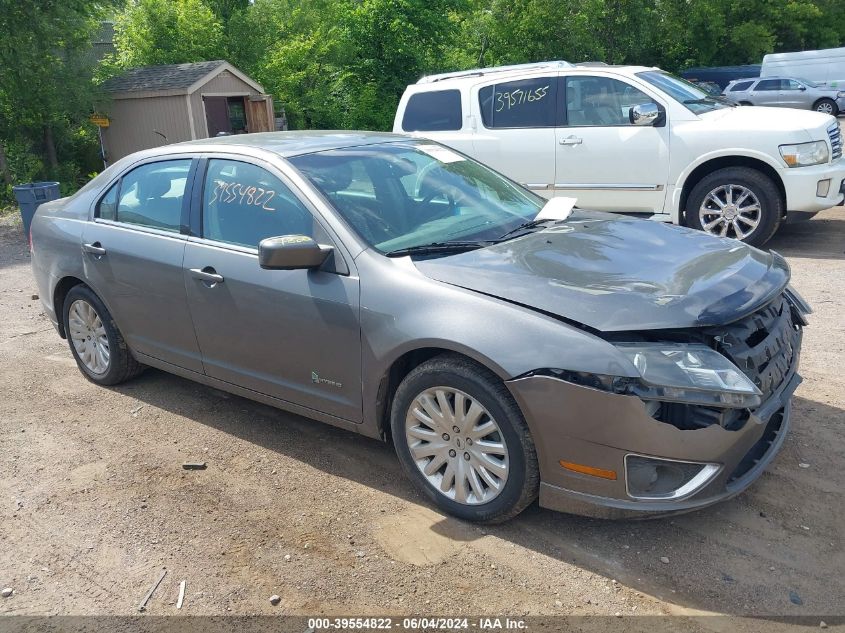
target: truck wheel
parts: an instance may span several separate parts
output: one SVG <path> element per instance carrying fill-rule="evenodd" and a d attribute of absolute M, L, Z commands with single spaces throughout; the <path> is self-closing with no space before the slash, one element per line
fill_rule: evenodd
<path fill-rule="evenodd" d="M 836 102 L 831 99 L 827 98 L 823 98 L 814 103 L 813 109 L 817 111 L 825 114 L 829 114 L 833 116 L 838 116 L 839 112 Z"/>
<path fill-rule="evenodd" d="M 688 196 L 685 212 L 686 225 L 722 237 L 735 238 L 754 246 L 762 246 L 772 237 L 778 228 L 785 210 L 778 188 L 769 177 L 754 169 L 745 167 L 730 167 L 715 171 L 698 182 Z"/>
<path fill-rule="evenodd" d="M 64 328 L 72 354 L 79 368 L 88 379 L 99 385 L 114 385 L 125 381 L 143 372 L 143 367 L 132 355 L 112 317 L 98 296 L 87 286 L 77 285 L 67 293 L 63 307 L 63 316 Z"/>
<path fill-rule="evenodd" d="M 539 474 L 536 451 L 526 422 L 507 388 L 491 371 L 458 355 L 445 354 L 431 359 L 412 370 L 396 390 L 391 411 L 391 430 L 396 452 L 403 469 L 419 491 L 444 511 L 465 520 L 488 523 L 502 522 L 518 514 L 538 496 Z"/>

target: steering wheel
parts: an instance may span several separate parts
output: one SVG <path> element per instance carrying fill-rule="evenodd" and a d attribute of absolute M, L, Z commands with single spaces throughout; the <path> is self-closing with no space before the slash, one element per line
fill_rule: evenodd
<path fill-rule="evenodd" d="M 344 208 L 349 214 L 354 216 L 356 219 L 350 218 L 353 225 L 364 233 L 373 242 L 379 242 L 394 238 L 399 233 L 395 227 L 385 219 L 364 205 L 351 201 L 344 201 Z"/>

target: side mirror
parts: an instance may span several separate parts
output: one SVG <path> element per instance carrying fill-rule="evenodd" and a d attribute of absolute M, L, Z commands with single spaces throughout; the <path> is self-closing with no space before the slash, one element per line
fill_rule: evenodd
<path fill-rule="evenodd" d="M 629 111 L 629 119 L 631 124 L 638 126 L 654 126 L 658 124 L 661 117 L 661 112 L 657 104 L 653 103 L 646 103 L 632 106 Z"/>
<path fill-rule="evenodd" d="M 284 236 L 266 238 L 260 242 L 258 250 L 259 266 L 264 269 L 286 270 L 319 268 L 324 262 L 333 249 L 329 246 L 322 246 L 311 238 L 303 235 L 288 235 Z"/>
<path fill-rule="evenodd" d="M 802 86 L 804 85 L 800 86 L 799 88 L 801 91 L 805 91 L 807 90 L 806 86 Z"/>

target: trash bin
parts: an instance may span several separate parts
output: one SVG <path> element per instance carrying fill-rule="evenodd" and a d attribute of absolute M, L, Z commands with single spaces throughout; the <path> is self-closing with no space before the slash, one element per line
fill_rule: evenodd
<path fill-rule="evenodd" d="M 38 206 L 44 202 L 60 198 L 59 191 L 59 183 L 47 181 L 45 182 L 35 182 L 18 185 L 13 187 L 13 191 L 20 208 L 25 236 L 29 238 L 31 223 Z"/>

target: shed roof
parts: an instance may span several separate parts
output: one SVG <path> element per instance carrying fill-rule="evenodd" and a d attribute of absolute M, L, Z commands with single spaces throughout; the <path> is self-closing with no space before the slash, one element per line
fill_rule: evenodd
<path fill-rule="evenodd" d="M 113 94 L 124 93 L 152 93 L 185 94 L 193 92 L 206 78 L 210 79 L 224 70 L 228 70 L 237 77 L 262 93 L 264 88 L 223 59 L 189 63 L 138 67 L 126 71 L 105 81 L 102 86 L 105 91 Z"/>

